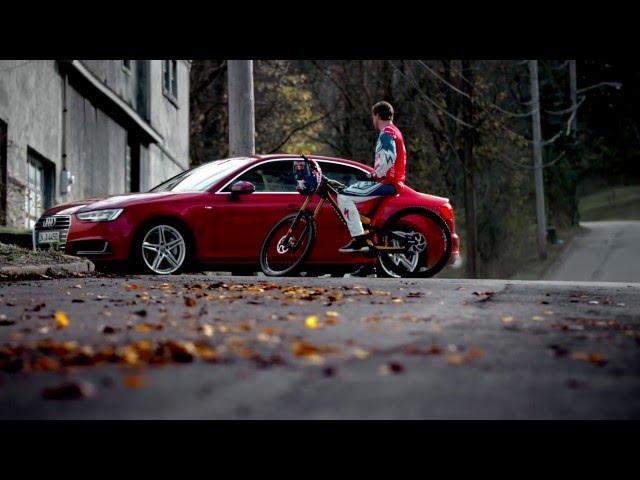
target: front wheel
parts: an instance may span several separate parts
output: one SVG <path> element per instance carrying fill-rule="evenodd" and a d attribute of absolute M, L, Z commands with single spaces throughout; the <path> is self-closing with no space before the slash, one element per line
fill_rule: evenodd
<path fill-rule="evenodd" d="M 262 245 L 259 258 L 260 268 L 265 275 L 272 276 L 284 276 L 296 274 L 310 254 L 316 237 L 316 229 L 315 222 L 312 216 L 306 213 L 296 213 L 285 217 L 277 223 L 267 235 Z"/>
<path fill-rule="evenodd" d="M 392 219 L 385 225 L 379 237 L 379 244 L 394 247 L 404 247 L 407 251 L 403 253 L 380 253 L 378 260 L 378 270 L 383 276 L 394 277 L 431 277 L 437 274 L 447 265 L 452 251 L 452 243 L 450 229 L 444 220 L 436 213 L 432 211 L 412 211 L 403 213 Z"/>
<path fill-rule="evenodd" d="M 133 260 L 144 272 L 159 275 L 177 274 L 183 271 L 188 265 L 191 246 L 190 238 L 183 227 L 173 222 L 167 221 L 158 221 L 144 227 L 134 242 Z"/>

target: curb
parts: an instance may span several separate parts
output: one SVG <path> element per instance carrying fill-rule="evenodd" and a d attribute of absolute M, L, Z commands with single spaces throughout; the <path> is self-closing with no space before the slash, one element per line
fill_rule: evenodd
<path fill-rule="evenodd" d="M 26 265 L 18 266 L 8 266 L 0 267 L 0 278 L 5 277 L 9 277 L 13 279 L 17 277 L 44 276 L 49 276 L 64 275 L 70 273 L 89 273 L 95 271 L 95 266 L 91 261 L 84 259 L 77 259 L 77 261 L 61 264 Z M 68 258 L 72 258 L 76 259 L 76 257 L 65 256 Z"/>

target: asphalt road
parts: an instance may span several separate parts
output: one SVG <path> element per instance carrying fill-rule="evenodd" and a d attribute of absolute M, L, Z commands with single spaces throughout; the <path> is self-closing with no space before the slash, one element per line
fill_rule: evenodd
<path fill-rule="evenodd" d="M 580 281 L 627 282 L 640 282 L 640 221 L 601 221 L 599 222 L 584 222 L 580 224 L 587 229 L 585 233 L 577 236 L 553 268 L 545 277 L 550 280 Z"/>
<path fill-rule="evenodd" d="M 4 283 L 0 287 L 0 389 L 0 419 L 494 419 L 640 419 L 640 283 L 581 283 L 435 279 L 421 280 L 309 278 L 270 279 L 251 277 L 165 277 L 91 278 Z M 144 354 L 170 342 L 182 342 L 169 361 L 149 365 Z M 57 387 L 69 382 L 86 386 L 81 398 L 63 400 L 44 398 L 61 394 Z M 84 366 L 100 348 L 123 349 L 108 362 Z M 33 346 L 37 343 L 48 360 L 35 361 Z M 196 343 L 208 355 L 188 354 Z M 45 338 L 51 338 L 59 347 L 42 347 Z M 66 318 L 54 319 L 55 311 L 65 312 Z M 78 366 L 58 368 L 58 361 Z"/>

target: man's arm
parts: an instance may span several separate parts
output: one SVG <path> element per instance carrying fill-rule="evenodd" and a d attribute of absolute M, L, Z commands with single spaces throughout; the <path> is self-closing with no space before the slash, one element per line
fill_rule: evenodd
<path fill-rule="evenodd" d="M 375 170 L 375 176 L 382 179 L 393 165 L 397 156 L 395 142 L 392 136 L 386 132 L 382 132 L 379 137 L 376 147 L 375 162 L 374 168 Z"/>

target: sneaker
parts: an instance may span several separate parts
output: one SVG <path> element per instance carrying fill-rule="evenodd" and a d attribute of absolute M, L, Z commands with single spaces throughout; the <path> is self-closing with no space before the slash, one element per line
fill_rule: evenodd
<path fill-rule="evenodd" d="M 346 245 L 340 248 L 339 252 L 345 253 L 352 252 L 369 252 L 369 247 L 366 241 L 366 236 L 359 236 L 351 239 L 351 241 Z"/>
<path fill-rule="evenodd" d="M 347 277 L 370 277 L 377 278 L 377 273 L 375 264 L 368 263 L 360 266 L 356 271 L 347 275 Z"/>

